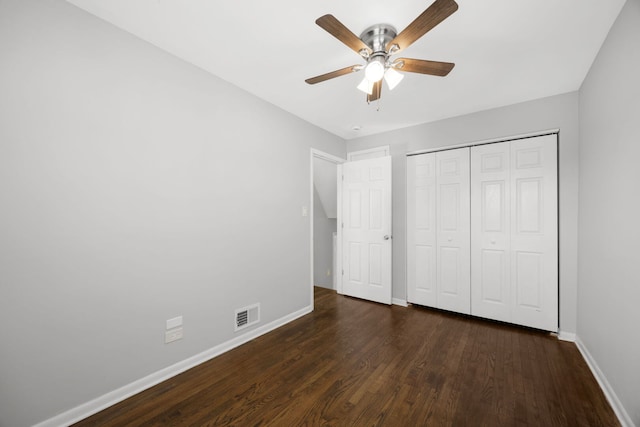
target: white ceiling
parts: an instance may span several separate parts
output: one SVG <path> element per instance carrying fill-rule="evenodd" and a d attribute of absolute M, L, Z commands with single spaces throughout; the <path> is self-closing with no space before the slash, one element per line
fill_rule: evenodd
<path fill-rule="evenodd" d="M 243 1 L 201 0 L 67 0 L 91 13 L 297 116 L 343 138 L 348 139 L 567 92 L 578 89 L 625 0 L 458 0 L 459 10 L 399 55 L 405 57 L 453 62 L 457 65 L 446 78 L 409 73 L 392 93 L 384 86 L 381 101 L 367 105 L 364 94 L 355 88 L 362 78 L 362 72 L 341 77 L 311 86 L 303 82 L 307 78 L 362 62 L 359 56 L 314 23 L 318 17 L 330 12 L 357 35 L 370 25 L 387 22 L 400 31 L 431 4 L 431 0 L 382 1 L 378 0 L 247 0 Z M 361 126 L 360 132 L 352 130 L 355 125 Z"/>

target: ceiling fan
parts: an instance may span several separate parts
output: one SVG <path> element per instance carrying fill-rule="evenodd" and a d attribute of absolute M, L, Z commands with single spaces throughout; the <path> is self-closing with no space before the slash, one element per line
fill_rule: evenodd
<path fill-rule="evenodd" d="M 309 84 L 314 84 L 364 69 L 365 78 L 357 87 L 367 94 L 367 102 L 375 101 L 380 98 L 383 77 L 391 91 L 404 77 L 399 71 L 441 76 L 445 76 L 455 67 L 454 63 L 443 62 L 406 58 L 391 59 L 391 56 L 396 54 L 405 49 L 456 11 L 459 5 L 453 0 L 437 0 L 421 14 L 402 31 L 398 34 L 393 26 L 386 24 L 377 24 L 368 28 L 358 37 L 332 15 L 328 14 L 317 19 L 315 23 L 328 32 L 364 58 L 368 62 L 364 65 L 357 64 L 304 80 Z"/>

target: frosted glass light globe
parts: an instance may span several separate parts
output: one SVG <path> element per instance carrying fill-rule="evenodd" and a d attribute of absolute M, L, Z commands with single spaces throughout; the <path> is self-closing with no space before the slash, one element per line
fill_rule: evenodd
<path fill-rule="evenodd" d="M 370 95 L 373 93 L 373 89 L 374 83 L 370 81 L 365 77 L 357 87 L 360 90 Z"/>
<path fill-rule="evenodd" d="M 392 68 L 388 68 L 384 75 L 384 78 L 390 90 L 393 90 L 400 82 L 404 77 L 405 76 Z"/>
<path fill-rule="evenodd" d="M 383 77 L 385 71 L 384 58 L 380 57 L 375 57 L 370 60 L 365 69 L 365 76 L 368 80 L 372 82 L 376 82 L 380 81 Z"/>

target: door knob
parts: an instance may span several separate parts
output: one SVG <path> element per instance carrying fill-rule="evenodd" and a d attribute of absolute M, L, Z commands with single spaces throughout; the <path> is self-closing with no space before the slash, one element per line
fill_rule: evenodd
<path fill-rule="evenodd" d="M 388 240 L 392 237 L 390 235 L 386 235 L 382 238 L 384 238 L 384 240 Z"/>

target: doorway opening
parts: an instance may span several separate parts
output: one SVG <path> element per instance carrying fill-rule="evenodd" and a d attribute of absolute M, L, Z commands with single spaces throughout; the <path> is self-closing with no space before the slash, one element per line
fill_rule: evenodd
<path fill-rule="evenodd" d="M 339 262 L 339 244 L 337 222 L 339 207 L 337 172 L 338 166 L 346 160 L 311 148 L 310 169 L 310 236 L 311 298 L 311 306 L 314 307 L 314 286 L 335 290 L 339 288 L 337 271 L 341 271 L 338 266 Z"/>

